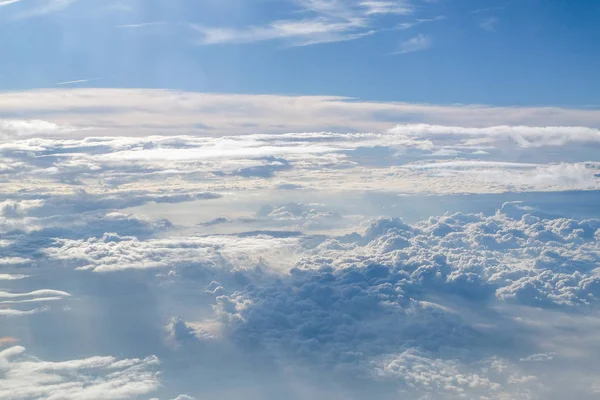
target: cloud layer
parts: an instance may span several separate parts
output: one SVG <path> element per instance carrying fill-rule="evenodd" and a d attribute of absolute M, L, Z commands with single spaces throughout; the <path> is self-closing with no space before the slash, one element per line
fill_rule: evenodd
<path fill-rule="evenodd" d="M 597 204 L 600 185 L 600 138 L 593 111 L 559 110 L 554 117 L 561 125 L 528 124 L 549 110 L 363 103 L 337 98 L 205 95 L 173 92 L 85 90 L 0 94 L 0 111 L 25 116 L 34 109 L 47 120 L 9 118 L 0 128 L 0 319 L 0 397 L 57 399 L 154 397 L 168 398 L 279 399 L 386 399 L 398 397 L 421 399 L 530 399 L 595 398 L 599 385 L 597 379 L 600 279 L 600 223 Z M 380 120 L 382 129 L 287 130 L 321 115 L 335 125 L 344 121 L 356 128 Z M 395 112 L 423 113 L 429 119 L 463 120 L 461 124 L 398 123 Z M 149 116 L 160 108 L 174 124 L 162 128 Z M 222 130 L 206 136 L 207 125 L 231 117 Z M 95 108 L 109 97 L 120 112 Z M 369 4 L 371 12 L 391 12 L 387 4 Z M 134 131 L 142 115 L 148 115 L 147 126 Z M 479 114 L 499 123 L 478 123 Z M 564 122 L 583 116 L 581 126 Z M 266 120 L 284 124 L 263 129 Z M 27 356 L 24 347 L 47 360 Z"/>
<path fill-rule="evenodd" d="M 573 109 L 554 107 L 497 107 L 481 105 L 447 105 L 371 102 L 335 96 L 232 95 L 144 89 L 48 89 L 20 92 L 0 92 L 0 112 L 10 117 L 0 123 L 0 137 L 12 137 L 16 134 L 33 136 L 47 123 L 44 133 L 71 134 L 75 127 L 79 130 L 79 136 L 90 136 L 90 132 L 80 130 L 86 128 L 96 128 L 95 135 L 131 135 L 199 133 L 212 136 L 235 135 L 250 133 L 273 133 L 319 131 L 350 132 L 376 132 L 389 129 L 398 124 L 427 123 L 425 124 L 478 128 L 494 126 L 573 126 L 600 127 L 600 111 L 593 109 Z"/>

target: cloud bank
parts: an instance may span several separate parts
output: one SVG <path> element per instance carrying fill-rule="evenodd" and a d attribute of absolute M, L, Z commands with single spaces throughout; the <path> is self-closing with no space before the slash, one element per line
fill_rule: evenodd
<path fill-rule="evenodd" d="M 436 125 L 476 128 L 495 126 L 578 126 L 600 128 L 600 112 L 595 109 L 574 109 L 554 107 L 498 107 L 482 105 L 446 105 L 372 102 L 336 96 L 233 95 L 144 89 L 50 89 L 0 93 L 0 113 L 13 117 L 0 123 L 0 137 L 12 136 L 16 133 L 33 135 L 40 130 L 40 121 L 34 124 L 28 120 L 42 120 L 54 127 L 43 131 L 71 134 L 74 127 L 79 129 L 79 136 L 90 136 L 89 132 L 80 129 L 94 128 L 103 135 L 157 135 L 191 133 L 215 136 L 255 133 L 273 133 L 317 131 L 352 132 L 377 132 L 389 129 L 396 125 L 422 123 Z"/>

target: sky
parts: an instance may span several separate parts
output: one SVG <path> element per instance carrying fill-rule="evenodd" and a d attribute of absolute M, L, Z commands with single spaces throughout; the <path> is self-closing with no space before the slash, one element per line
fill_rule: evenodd
<path fill-rule="evenodd" d="M 68 0 L 20 0 L 0 2 L 0 42 L 3 54 L 0 64 L 0 90 L 22 90 L 43 87 L 52 88 L 61 83 L 75 81 L 64 86 L 158 88 L 206 92 L 262 94 L 337 95 L 376 101 L 401 101 L 438 104 L 559 105 L 574 107 L 598 107 L 600 55 L 598 51 L 600 6 L 596 0 L 567 1 L 563 0 L 244 0 L 132 0 L 126 1 Z"/>
<path fill-rule="evenodd" d="M 545 0 L 0 0 L 0 398 L 10 400 L 282 400 L 459 400 L 528 400 L 597 399 L 600 393 L 600 189 L 599 28 L 600 2 Z"/>

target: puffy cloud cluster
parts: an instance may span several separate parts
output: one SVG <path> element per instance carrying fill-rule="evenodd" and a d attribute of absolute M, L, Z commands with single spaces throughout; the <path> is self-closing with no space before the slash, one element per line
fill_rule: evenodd
<path fill-rule="evenodd" d="M 131 269 L 168 268 L 174 272 L 190 272 L 196 269 L 203 271 L 215 269 L 232 270 L 254 269 L 263 262 L 288 259 L 287 263 L 293 263 L 293 256 L 301 246 L 299 238 L 275 238 L 271 236 L 259 234 L 242 237 L 232 236 L 182 237 L 142 240 L 131 236 L 122 236 L 108 232 L 101 237 L 93 237 L 86 240 L 56 238 L 54 245 L 46 248 L 45 253 L 50 259 L 71 261 L 79 265 L 79 269 L 106 272 Z"/>
<path fill-rule="evenodd" d="M 288 274 L 279 274 L 273 281 L 255 280 L 240 290 L 227 290 L 227 285 L 211 284 L 209 292 L 215 295 L 214 317 L 200 322 L 173 320 L 169 328 L 173 340 L 183 344 L 199 340 L 227 340 L 243 350 L 266 358 L 284 367 L 307 365 L 339 374 L 396 382 L 401 390 L 416 398 L 431 399 L 442 398 L 539 399 L 551 383 L 535 376 L 534 364 L 552 362 L 556 355 L 540 351 L 544 341 L 533 342 L 530 323 L 503 310 L 532 306 L 564 313 L 597 309 L 600 285 L 600 220 L 579 220 L 546 217 L 518 203 L 509 203 L 493 216 L 460 213 L 433 218 L 410 225 L 398 219 L 380 219 L 371 224 L 363 236 L 356 234 L 314 241 Z"/>
<path fill-rule="evenodd" d="M 346 383 L 348 378 L 410 398 L 544 399 L 559 367 L 569 366 L 585 373 L 564 376 L 580 387 L 578 398 L 589 398 L 594 383 L 586 370 L 600 345 L 590 332 L 596 332 L 600 278 L 600 220 L 563 218 L 549 213 L 566 214 L 564 199 L 582 198 L 582 214 L 597 216 L 596 192 L 498 195 L 486 198 L 483 193 L 600 189 L 600 165 L 595 161 L 600 144 L 596 129 L 530 127 L 458 128 L 429 125 L 406 125 L 378 133 L 330 133 L 256 134 L 221 137 L 176 136 L 60 138 L 0 138 L 0 236 L 0 314 L 7 323 L 0 326 L 0 345 L 37 345 L 40 335 L 26 333 L 48 323 L 58 326 L 48 337 L 77 337 L 71 315 L 84 316 L 90 327 L 106 326 L 116 342 L 86 337 L 81 346 L 103 346 L 102 354 L 122 354 L 121 349 L 132 349 L 127 357 L 159 353 L 168 374 L 205 362 L 193 352 L 210 349 L 210 360 L 253 360 L 281 371 L 309 370 Z M 14 346 L 0 361 L 0 398 L 6 382 L 18 398 L 103 398 L 129 398 L 149 394 L 156 386 L 155 359 L 118 361 L 104 358 L 78 360 L 78 369 L 26 357 Z M 520 196 L 551 204 L 546 214 L 522 203 L 507 203 L 494 215 L 490 203 Z M 197 395 L 192 384 L 159 394 L 167 399 L 183 392 Z M 363 234 L 351 233 L 373 215 L 389 215 L 371 223 Z M 443 210 L 465 210 L 429 218 L 432 204 Z M 452 194 L 476 192 L 477 196 L 397 196 L 408 194 Z M 38 313 L 68 302 L 68 312 Z M 32 385 L 25 385 L 25 368 L 31 368 Z M 401 208 L 411 204 L 425 219 Z M 70 342 L 57 340 L 60 355 Z M 77 347 L 67 358 L 80 358 Z M 406 215 L 410 224 L 392 215 Z M 583 344 L 572 343 L 576 334 Z"/>
<path fill-rule="evenodd" d="M 384 219 L 373 224 L 359 243 L 347 243 L 344 238 L 327 241 L 317 249 L 317 254 L 302 261 L 308 268 L 313 260 L 329 260 L 329 264 L 339 270 L 357 266 L 380 265 L 405 274 L 410 285 L 426 286 L 467 296 L 484 299 L 494 295 L 500 299 L 518 301 L 527 304 L 569 306 L 594 303 L 599 293 L 597 272 L 600 262 L 598 243 L 600 220 L 591 219 L 581 221 L 563 218 L 550 219 L 520 210 L 520 204 L 509 203 L 504 205 L 503 211 L 493 216 L 460 213 L 432 218 L 410 226 L 397 219 Z"/>
<path fill-rule="evenodd" d="M 0 351 L 0 398 L 10 400 L 31 400 L 36 399 L 57 400 L 132 399 L 152 392 L 159 388 L 158 375 L 156 369 L 160 361 L 153 356 L 142 359 L 124 359 L 120 360 L 113 357 L 93 357 L 82 359 L 57 362 L 44 361 L 34 357 L 26 355 L 24 347 L 15 346 Z"/>
<path fill-rule="evenodd" d="M 468 365 L 462 364 L 454 360 L 447 360 L 430 357 L 412 349 L 399 354 L 387 356 L 378 362 L 374 369 L 374 374 L 378 379 L 401 381 L 403 385 L 400 394 L 423 400 L 432 399 L 456 399 L 473 398 L 484 399 L 527 400 L 540 397 L 545 390 L 538 377 L 531 375 L 524 375 L 522 370 L 514 364 L 509 364 L 504 360 L 494 357 Z"/>
<path fill-rule="evenodd" d="M 292 202 L 277 206 L 263 206 L 257 213 L 258 222 L 270 223 L 277 225 L 282 225 L 304 231 L 309 230 L 334 228 L 343 225 L 348 225 L 356 222 L 356 220 L 349 218 L 345 218 L 339 212 L 331 211 L 331 209 L 323 204 L 315 203 L 309 203 Z"/>
<path fill-rule="evenodd" d="M 407 397 L 424 399 L 449 398 L 536 399 L 548 390 L 548 376 L 536 376 L 534 365 L 564 360 L 565 355 L 548 344 L 532 342 L 531 326 L 503 311 L 504 306 L 516 311 L 523 305 L 565 313 L 595 310 L 599 299 L 600 219 L 578 220 L 548 216 L 522 203 L 507 203 L 494 215 L 454 213 L 410 224 L 395 218 L 376 219 L 363 233 L 343 236 L 289 236 L 252 232 L 244 234 L 201 236 L 178 235 L 173 231 L 168 237 L 137 237 L 112 233 L 71 238 L 58 236 L 41 244 L 40 256 L 48 263 L 107 273 L 135 269 L 162 269 L 156 279 L 169 281 L 177 291 L 214 279 L 203 295 L 214 298 L 214 314 L 198 321 L 173 318 L 168 325 L 169 340 L 177 348 L 206 343 L 231 343 L 239 350 L 288 368 L 305 365 L 316 370 L 333 371 L 337 378 L 351 376 L 371 382 L 396 385 Z M 318 203 L 288 203 L 281 206 L 265 207 L 257 217 L 293 223 L 342 217 Z M 46 298 L 69 296 L 55 290 L 19 294 L 5 292 L 6 302 L 42 301 Z M 7 273 L 3 280 L 14 283 L 26 278 L 20 273 Z M 244 276 L 236 284 L 226 281 L 241 270 Z M 128 215 L 115 213 L 116 222 Z M 8 240 L 3 245 L 15 248 Z M 110 222 L 110 213 L 102 217 Z"/>
<path fill-rule="evenodd" d="M 322 204 L 317 204 L 289 203 L 278 207 L 265 206 L 259 211 L 258 216 L 271 218 L 279 220 L 300 220 L 307 219 L 330 218 L 342 218 L 338 213 L 333 213 L 325 210 Z"/>

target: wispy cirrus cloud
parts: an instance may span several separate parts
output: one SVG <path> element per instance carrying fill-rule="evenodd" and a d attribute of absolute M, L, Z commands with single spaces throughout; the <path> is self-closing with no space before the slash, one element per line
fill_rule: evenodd
<path fill-rule="evenodd" d="M 360 3 L 360 6 L 364 8 L 367 15 L 384 14 L 395 14 L 404 15 L 409 14 L 413 12 L 413 7 L 409 2 L 401 1 L 364 1 Z"/>
<path fill-rule="evenodd" d="M 499 19 L 495 17 L 490 17 L 484 19 L 479 22 L 479 26 L 483 29 L 490 32 L 494 32 L 499 21 Z"/>
<path fill-rule="evenodd" d="M 405 54 L 414 52 L 421 51 L 431 48 L 433 44 L 432 37 L 421 34 L 400 43 L 399 50 L 393 54 Z"/>
<path fill-rule="evenodd" d="M 198 43 L 202 45 L 231 44 L 249 43 L 273 40 L 285 41 L 297 46 L 345 41 L 359 39 L 386 28 L 374 23 L 376 18 L 383 15 L 405 15 L 413 13 L 413 6 L 408 1 L 383 1 L 379 0 L 342 2 L 335 0 L 294 0 L 293 4 L 297 6 L 297 11 L 309 15 L 296 19 L 286 18 L 273 20 L 263 25 L 255 25 L 243 27 L 217 27 L 201 25 L 192 25 L 193 29 L 201 34 Z"/>
<path fill-rule="evenodd" d="M 504 9 L 504 7 L 491 7 L 487 8 L 481 8 L 475 9 L 470 11 L 471 14 L 479 14 L 494 11 L 499 11 Z"/>
<path fill-rule="evenodd" d="M 23 18 L 31 17 L 48 14 L 64 10 L 72 4 L 79 0 L 47 0 L 41 4 L 24 12 L 19 14 L 18 17 Z"/>
<path fill-rule="evenodd" d="M 67 81 L 65 81 L 56 83 L 57 86 L 72 85 L 77 84 L 90 82 L 99 80 L 102 78 L 92 78 L 88 79 L 84 79 Z"/>
<path fill-rule="evenodd" d="M 120 25 L 116 26 L 116 28 L 125 29 L 131 29 L 142 28 L 152 26 L 163 25 L 166 23 L 161 21 L 157 21 L 155 22 L 149 22 L 133 24 L 128 24 Z"/>
<path fill-rule="evenodd" d="M 29 276 L 25 275 L 22 275 L 6 274 L 2 273 L 1 275 L 0 273 L 0 281 L 8 281 L 24 279 L 25 278 Z"/>
<path fill-rule="evenodd" d="M 209 45 L 229 43 L 246 43 L 273 40 L 290 40 L 293 45 L 303 45 L 325 43 L 335 41 L 344 41 L 359 38 L 372 33 L 369 29 L 365 31 L 366 25 L 364 20 L 357 19 L 335 22 L 322 17 L 312 19 L 298 20 L 280 20 L 265 26 L 256 26 L 238 29 L 234 28 L 215 28 L 193 25 L 193 29 L 202 34 L 199 44 Z"/>
<path fill-rule="evenodd" d="M 442 15 L 431 18 L 425 18 L 417 19 L 413 21 L 399 24 L 397 28 L 403 30 L 409 29 L 416 26 L 427 23 L 432 22 L 441 21 L 447 19 L 447 17 Z"/>
<path fill-rule="evenodd" d="M 2 0 L 4 1 L 0 1 L 0 7 L 3 6 L 5 6 L 16 3 L 22 0 Z"/>

